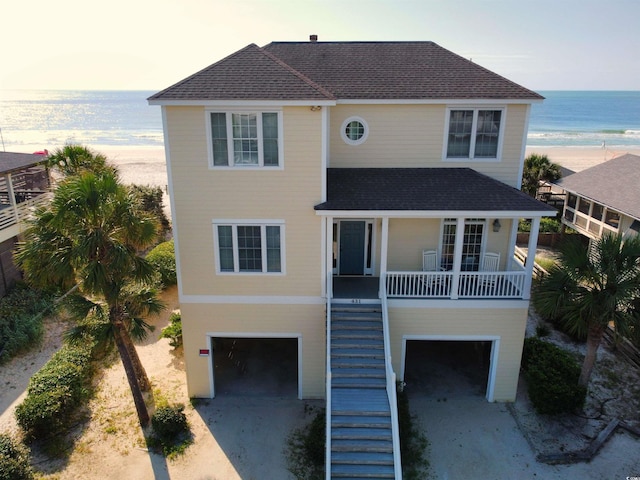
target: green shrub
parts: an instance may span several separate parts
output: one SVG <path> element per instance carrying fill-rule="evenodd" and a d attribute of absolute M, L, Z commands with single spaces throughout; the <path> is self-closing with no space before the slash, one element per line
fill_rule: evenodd
<path fill-rule="evenodd" d="M 529 397 L 537 412 L 543 414 L 557 414 L 575 411 L 584 405 L 586 394 L 586 388 L 577 384 L 580 373 L 580 366 L 573 356 L 555 345 L 534 337 L 525 339 L 522 365 L 528 384 L 528 391 Z"/>
<path fill-rule="evenodd" d="M 163 445 L 174 444 L 180 441 L 189 431 L 187 419 L 184 413 L 184 405 L 179 404 L 171 406 L 169 405 L 158 408 L 152 416 L 151 421 L 154 433 Z"/>
<path fill-rule="evenodd" d="M 91 356 L 95 343 L 88 339 L 83 343 L 65 344 L 30 380 L 27 395 L 23 402 L 16 408 L 15 414 L 19 425 L 30 439 L 44 438 L 58 434 L 68 426 L 77 408 L 81 403 L 87 391 L 85 387 L 89 381 L 92 373 Z"/>
<path fill-rule="evenodd" d="M 7 434 L 2 433 L 0 436 L 0 480 L 30 480 L 34 478 L 34 475 L 30 465 L 30 453 L 28 448 L 13 439 Z"/>
<path fill-rule="evenodd" d="M 561 222 L 559 218 L 555 217 L 544 217 L 540 219 L 539 233 L 560 233 L 561 229 Z M 530 232 L 531 224 L 529 220 L 520 220 L 518 228 L 518 232 Z"/>
<path fill-rule="evenodd" d="M 44 330 L 43 325 L 43 318 L 46 313 L 50 312 L 53 305 L 53 296 L 45 291 L 30 289 L 23 286 L 16 288 L 0 300 L 0 363 L 7 361 L 18 353 L 37 343 L 41 338 Z"/>
<path fill-rule="evenodd" d="M 167 338 L 170 340 L 169 344 L 175 348 L 182 345 L 182 332 L 181 313 L 177 311 L 171 314 L 169 318 L 169 325 L 162 329 L 161 333 L 160 338 Z"/>
<path fill-rule="evenodd" d="M 401 451 L 401 461 L 403 472 L 403 478 L 407 480 L 428 478 L 429 463 L 426 454 L 429 443 L 426 437 L 416 423 L 417 417 L 410 412 L 409 401 L 406 391 L 401 391 L 397 395 L 400 449 Z"/>
<path fill-rule="evenodd" d="M 163 200 L 163 192 L 161 188 L 156 186 L 130 185 L 131 192 L 139 201 L 144 211 L 149 213 L 157 218 L 161 228 L 160 236 L 163 238 L 166 233 L 170 228 L 170 223 L 164 211 Z"/>
<path fill-rule="evenodd" d="M 161 283 L 166 287 L 174 285 L 177 283 L 177 275 L 174 245 L 173 239 L 169 241 L 165 242 L 158 245 L 147 254 L 146 259 L 148 261 L 152 264 L 160 276 Z"/>

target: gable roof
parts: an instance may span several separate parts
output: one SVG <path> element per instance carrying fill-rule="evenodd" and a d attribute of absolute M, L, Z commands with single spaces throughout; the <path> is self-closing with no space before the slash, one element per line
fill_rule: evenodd
<path fill-rule="evenodd" d="M 0 173 L 10 173 L 14 171 L 20 170 L 43 163 L 46 159 L 46 156 L 41 154 L 13 153 L 11 152 L 0 152 Z"/>
<path fill-rule="evenodd" d="M 223 100 L 409 100 L 504 99 L 530 101 L 543 100 L 542 96 L 449 51 L 432 42 L 273 42 L 261 48 L 252 44 L 149 98 L 150 103 L 161 103 L 165 101 L 192 100 L 208 101 Z"/>
<path fill-rule="evenodd" d="M 589 199 L 640 220 L 640 156 L 630 154 L 626 154 L 557 180 L 555 184 L 567 191 Z"/>
<path fill-rule="evenodd" d="M 469 168 L 328 168 L 327 181 L 327 201 L 315 206 L 316 210 L 342 211 L 346 210 L 363 211 L 410 211 L 459 212 L 547 212 L 555 214 L 556 210 L 516 189 Z"/>

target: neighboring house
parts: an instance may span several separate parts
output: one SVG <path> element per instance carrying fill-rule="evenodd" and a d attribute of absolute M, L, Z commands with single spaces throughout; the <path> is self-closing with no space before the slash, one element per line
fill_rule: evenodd
<path fill-rule="evenodd" d="M 327 444 L 333 471 L 342 446 L 340 412 L 388 410 L 393 420 L 396 375 L 403 380 L 410 341 L 457 341 L 484 347 L 489 351 L 486 397 L 490 402 L 515 400 L 529 301 L 534 256 L 524 266 L 513 260 L 519 219 L 533 220 L 529 251 L 534 251 L 541 216 L 554 216 L 556 211 L 520 191 L 530 106 L 544 98 L 431 42 L 316 42 L 273 42 L 261 48 L 252 44 L 149 98 L 149 104 L 162 106 L 189 396 L 214 397 L 216 390 L 215 338 L 291 338 L 297 344 L 292 362 L 297 362 L 299 398 L 327 397 L 331 433 Z"/>
<path fill-rule="evenodd" d="M 629 154 L 628 153 L 558 180 L 555 184 L 564 190 L 565 198 L 562 220 L 564 224 L 569 226 L 591 239 L 597 239 L 606 234 L 640 235 L 640 156 Z"/>
<path fill-rule="evenodd" d="M 32 210 L 36 206 L 48 197 L 49 187 L 49 177 L 48 172 L 44 164 L 46 157 L 40 154 L 33 154 L 0 152 L 0 297 L 5 295 L 21 276 L 13 263 L 12 257 L 15 244 L 24 228 L 24 219 Z"/>

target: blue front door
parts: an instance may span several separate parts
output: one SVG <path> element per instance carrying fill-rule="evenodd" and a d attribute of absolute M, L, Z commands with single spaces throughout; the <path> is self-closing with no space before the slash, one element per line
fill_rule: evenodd
<path fill-rule="evenodd" d="M 340 224 L 340 275 L 364 275 L 365 232 L 365 221 L 342 221 Z"/>

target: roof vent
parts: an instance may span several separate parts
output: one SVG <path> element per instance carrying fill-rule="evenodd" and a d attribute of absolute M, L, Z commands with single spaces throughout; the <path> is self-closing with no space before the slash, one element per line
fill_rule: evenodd
<path fill-rule="evenodd" d="M 312 34 L 309 38 L 310 42 L 317 42 L 318 40 L 318 35 Z"/>

